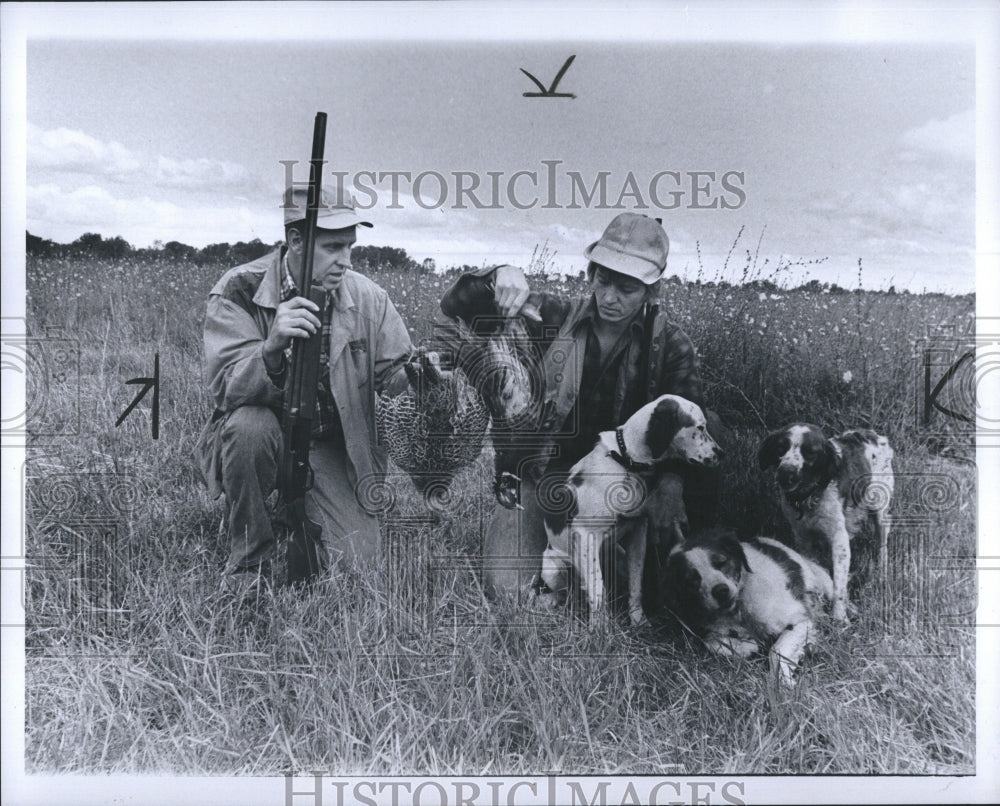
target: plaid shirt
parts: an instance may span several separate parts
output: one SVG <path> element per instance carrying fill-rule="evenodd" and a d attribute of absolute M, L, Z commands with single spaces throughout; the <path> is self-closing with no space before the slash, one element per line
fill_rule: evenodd
<path fill-rule="evenodd" d="M 568 338 L 582 338 L 583 353 L 579 380 L 558 374 L 546 377 L 547 388 L 552 392 L 553 418 L 541 425 L 546 431 L 551 427 L 553 441 L 559 456 L 550 463 L 550 469 L 564 469 L 591 450 L 599 433 L 617 427 L 643 405 L 663 394 L 677 394 L 705 408 L 696 352 L 688 336 L 660 312 L 655 318 L 639 313 L 606 356 L 602 354 L 594 329 L 596 314 L 593 295 L 572 301 L 549 293 L 539 293 L 532 301 L 540 311 L 542 322 L 525 321 L 528 332 L 544 357 L 548 355 L 558 334 L 568 327 Z M 460 318 L 478 334 L 494 332 L 502 321 L 496 306 L 492 284 L 496 267 L 484 268 L 463 274 L 442 297 L 441 310 L 446 316 Z M 517 474 L 525 451 L 518 446 L 500 447 L 498 465 Z M 575 400 L 572 407 L 556 416 L 555 411 L 571 392 Z M 627 360 L 637 347 L 640 351 L 638 362 Z M 650 352 L 643 366 L 646 345 Z"/>
<path fill-rule="evenodd" d="M 598 433 L 617 427 L 621 423 L 615 422 L 615 396 L 623 361 L 632 341 L 642 342 L 644 338 L 643 310 L 636 315 L 607 355 L 603 355 L 594 327 L 595 310 L 592 303 L 580 324 L 587 328 L 585 353 L 581 370 L 580 389 L 587 390 L 585 398 L 581 396 L 576 405 L 576 414 L 571 414 L 563 425 L 563 429 L 557 438 L 562 444 L 562 460 L 571 464 L 590 451 Z M 645 404 L 644 391 L 637 383 L 629 387 L 622 409 L 630 414 Z"/>
<path fill-rule="evenodd" d="M 333 305 L 332 294 L 328 294 L 322 320 L 319 377 L 316 405 L 312 426 L 312 439 L 317 440 L 329 440 L 343 435 L 339 413 L 330 386 L 329 363 L 329 350 Z M 300 295 L 291 274 L 286 256 L 283 264 L 281 301 L 286 301 Z M 291 359 L 292 349 L 290 345 L 285 351 L 286 362 L 281 371 L 282 376 Z"/>
<path fill-rule="evenodd" d="M 644 403 L 662 394 L 676 394 L 704 407 L 702 386 L 695 349 L 687 335 L 678 327 L 668 322 L 664 341 L 659 346 L 659 364 L 654 376 L 656 381 L 655 388 L 647 391 L 646 398 L 623 407 L 622 414 L 625 418 Z M 462 275 L 442 297 L 441 308 L 444 315 L 462 319 L 477 333 L 483 334 L 496 331 L 501 320 L 494 299 L 493 283 L 495 267 L 485 267 Z M 542 293 L 533 301 L 540 310 L 543 323 L 526 322 L 529 333 L 536 340 L 543 352 L 548 349 L 556 332 L 573 312 L 575 304 L 557 295 Z M 592 363 L 600 352 L 591 341 L 594 312 L 592 295 L 579 315 L 577 325 L 589 327 L 586 353 L 591 359 L 591 377 L 595 377 Z M 638 318 L 627 331 L 626 341 L 649 338 L 642 318 Z M 618 348 L 627 349 L 627 344 L 618 344 L 613 350 L 619 369 L 621 364 Z M 611 376 L 616 375 L 606 360 L 604 370 Z M 580 389 L 591 389 L 581 382 Z"/>

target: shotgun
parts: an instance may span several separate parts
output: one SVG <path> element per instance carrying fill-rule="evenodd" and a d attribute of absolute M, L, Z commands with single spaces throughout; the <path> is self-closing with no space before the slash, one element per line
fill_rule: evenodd
<path fill-rule="evenodd" d="M 313 485 L 313 473 L 309 460 L 312 425 L 315 413 L 322 341 L 322 328 L 307 339 L 297 338 L 293 340 L 291 361 L 284 399 L 282 468 L 279 477 L 280 492 L 284 506 L 284 518 L 288 533 L 286 545 L 287 583 L 291 585 L 309 581 L 322 571 L 321 526 L 306 516 L 305 494 Z M 319 307 L 319 317 L 322 322 L 327 293 L 320 287 L 313 287 L 312 282 L 318 209 L 321 202 L 321 187 L 327 114 L 318 111 L 315 120 L 312 149 L 303 261 L 299 291 Z"/>

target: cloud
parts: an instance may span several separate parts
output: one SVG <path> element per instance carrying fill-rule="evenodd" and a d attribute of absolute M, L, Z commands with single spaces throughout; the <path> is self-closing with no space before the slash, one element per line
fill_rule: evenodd
<path fill-rule="evenodd" d="M 949 157 L 962 160 L 975 161 L 975 110 L 967 110 L 943 119 L 933 119 L 917 127 L 905 131 L 898 139 L 901 145 L 920 154 Z"/>
<path fill-rule="evenodd" d="M 600 237 L 600 233 L 587 229 L 575 227 L 568 227 L 561 224 L 556 224 L 550 228 L 550 232 L 544 237 L 554 246 L 558 246 L 562 249 L 568 248 L 574 251 L 574 254 L 581 255 L 586 247 Z"/>
<path fill-rule="evenodd" d="M 55 182 L 27 186 L 27 227 L 34 234 L 61 242 L 72 241 L 85 232 L 95 232 L 108 237 L 119 234 L 135 246 L 147 246 L 156 240 L 175 240 L 199 247 L 215 242 L 259 239 L 270 243 L 283 237 L 279 204 L 266 199 L 256 204 L 233 193 L 216 196 L 214 203 L 202 203 L 187 195 L 176 202 L 153 198 L 141 192 L 128 199 L 110 189 L 92 184 L 70 190 Z M 496 227 L 483 212 L 449 209 L 422 209 L 409 194 L 400 191 L 396 201 L 403 209 L 389 208 L 393 201 L 390 193 L 380 193 L 376 204 L 367 215 L 375 224 L 375 230 L 362 232 L 363 242 L 400 246 L 421 257 L 435 256 L 440 265 L 467 262 L 476 264 L 500 253 L 521 256 L 519 262 L 526 265 L 533 244 L 549 238 L 552 249 L 559 238 L 526 231 L 523 227 Z M 581 248 L 577 242 L 574 254 Z"/>
<path fill-rule="evenodd" d="M 27 162 L 30 180 L 32 171 L 44 172 L 47 177 L 64 173 L 106 178 L 119 183 L 133 183 L 137 186 L 202 191 L 224 189 L 244 191 L 249 194 L 260 189 L 255 176 L 241 164 L 206 158 L 177 160 L 163 155 L 153 158 L 141 152 L 134 152 L 117 142 L 104 142 L 81 131 L 64 128 L 46 130 L 29 123 L 27 127 Z"/>
<path fill-rule="evenodd" d="M 855 233 L 867 239 L 870 245 L 907 252 L 952 252 L 972 248 L 974 243 L 974 198 L 971 185 L 940 174 L 922 179 L 913 178 L 873 188 L 866 193 L 841 193 L 811 206 L 811 211 L 825 217 L 829 221 L 835 218 L 848 225 L 845 231 Z"/>
<path fill-rule="evenodd" d="M 208 205 L 181 205 L 145 196 L 133 199 L 122 199 L 95 185 L 89 185 L 67 192 L 54 183 L 27 187 L 27 227 L 34 234 L 61 242 L 70 242 L 85 232 L 96 232 L 107 237 L 119 235 L 137 247 L 148 246 L 155 240 L 168 241 L 175 240 L 199 247 L 215 242 L 260 239 L 265 242 L 272 242 L 282 237 L 281 221 L 277 206 L 254 206 L 236 203 Z"/>
<path fill-rule="evenodd" d="M 427 211 L 410 209 L 410 201 L 401 195 L 399 201 L 406 206 L 401 210 L 390 209 L 372 217 L 376 229 L 361 234 L 367 242 L 402 247 L 415 259 L 433 257 L 440 268 L 466 264 L 475 266 L 508 263 L 527 268 L 531 262 L 534 250 L 536 261 L 541 259 L 544 246 L 545 268 L 551 272 L 576 274 L 587 265 L 581 251 L 600 233 L 558 225 L 529 224 L 522 218 L 512 220 L 509 212 L 493 210 L 469 211 L 447 209 Z M 415 227 L 413 221 L 421 215 L 433 223 Z"/>
<path fill-rule="evenodd" d="M 818 227 L 827 234 L 833 226 L 843 234 L 841 246 L 829 252 L 830 261 L 822 267 L 823 277 L 848 287 L 855 283 L 853 266 L 860 257 L 864 262 L 864 283 L 866 287 L 886 287 L 891 284 L 917 291 L 925 287 L 965 292 L 974 287 L 974 181 L 971 164 L 952 162 L 952 166 L 968 166 L 966 171 L 929 170 L 924 163 L 917 163 L 923 170 L 894 176 L 896 182 L 874 187 L 863 193 L 837 193 L 810 206 Z"/>
<path fill-rule="evenodd" d="M 29 168 L 34 167 L 97 175 L 124 176 L 137 173 L 141 167 L 141 160 L 124 146 L 117 142 L 105 143 L 80 131 L 62 128 L 47 131 L 29 123 L 27 127 L 27 160 Z"/>
<path fill-rule="evenodd" d="M 274 204 L 253 205 L 232 195 L 215 204 L 181 205 L 144 196 L 132 199 L 121 198 L 94 184 L 68 191 L 53 183 L 27 187 L 27 228 L 33 235 L 69 243 L 85 232 L 96 232 L 105 237 L 121 236 L 136 247 L 174 240 L 200 248 L 210 243 L 260 240 L 268 244 L 282 238 L 280 211 Z M 553 272 L 575 275 L 586 267 L 581 249 L 600 233 L 537 223 L 492 221 L 492 216 L 473 215 L 461 226 L 449 226 L 447 216 L 436 219 L 433 227 L 414 228 L 405 220 L 392 217 L 398 210 L 374 216 L 377 229 L 360 231 L 361 243 L 402 247 L 416 260 L 434 257 L 439 268 L 467 264 L 476 266 L 506 263 L 528 267 L 534 245 L 546 245 L 553 258 L 547 268 Z M 857 256 L 865 256 L 865 287 L 896 283 L 918 289 L 923 285 L 968 291 L 972 275 L 963 275 L 967 255 L 942 249 L 943 240 L 891 225 L 890 214 L 896 204 L 919 206 L 925 194 L 912 188 L 871 199 L 856 200 L 856 207 L 838 211 L 838 221 L 852 234 L 847 258 L 805 272 L 849 286 L 855 277 Z M 677 229 L 666 273 L 692 277 L 697 273 L 693 234 Z M 781 256 L 761 253 L 761 262 L 769 256 L 773 267 Z M 727 279 L 736 279 L 736 253 Z M 824 219 L 828 224 L 834 214 L 828 213 Z M 420 211 L 430 217 L 437 211 Z"/>
<path fill-rule="evenodd" d="M 834 223 L 853 238 L 853 247 L 863 255 L 928 256 L 961 256 L 966 263 L 974 247 L 975 197 L 975 140 L 974 109 L 940 119 L 933 119 L 902 133 L 896 142 L 902 149 L 885 158 L 883 181 L 872 182 L 864 191 L 834 192 L 810 201 L 809 211 L 821 217 L 824 227 Z"/>
<path fill-rule="evenodd" d="M 161 156 L 157 159 L 157 165 L 153 180 L 155 184 L 166 187 L 191 189 L 232 188 L 246 188 L 253 180 L 251 173 L 244 166 L 234 163 L 205 158 L 182 160 L 176 160 Z"/>

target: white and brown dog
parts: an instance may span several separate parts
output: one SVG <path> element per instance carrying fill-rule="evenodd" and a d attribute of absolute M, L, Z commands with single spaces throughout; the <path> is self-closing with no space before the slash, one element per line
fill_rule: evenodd
<path fill-rule="evenodd" d="M 870 522 L 878 541 L 878 561 L 880 570 L 884 570 L 890 526 L 889 508 L 894 487 L 893 452 L 886 438 L 870 430 L 850 430 L 828 440 L 817 426 L 806 424 L 793 424 L 769 435 L 759 448 L 760 469 L 776 467 L 781 509 L 791 527 L 797 548 L 830 568 L 834 584 L 833 617 L 846 622 L 848 602 L 848 577 L 851 570 L 851 540 L 859 534 L 866 522 Z"/>
<path fill-rule="evenodd" d="M 543 557 L 542 579 L 550 588 L 557 591 L 566 588 L 569 567 L 575 570 L 588 599 L 592 626 L 600 619 L 605 601 L 605 586 L 601 563 L 602 547 L 609 538 L 623 545 L 627 562 L 629 616 L 636 625 L 646 620 L 641 606 L 642 580 L 649 521 L 681 538 L 685 519 L 681 478 L 669 470 L 673 463 L 715 466 L 722 451 L 707 431 L 705 416 L 700 407 L 684 398 L 666 394 L 640 408 L 618 429 L 601 433 L 594 448 L 571 468 L 565 487 L 568 506 L 544 514 L 549 547 Z"/>
<path fill-rule="evenodd" d="M 701 636 L 710 650 L 720 655 L 747 657 L 768 645 L 771 673 L 785 685 L 793 685 L 795 672 L 806 650 L 815 638 L 815 621 L 833 596 L 833 584 L 829 574 L 819 566 L 778 541 L 763 536 L 741 542 L 730 529 L 712 528 L 699 531 L 673 548 L 667 562 L 666 584 L 677 616 Z"/>

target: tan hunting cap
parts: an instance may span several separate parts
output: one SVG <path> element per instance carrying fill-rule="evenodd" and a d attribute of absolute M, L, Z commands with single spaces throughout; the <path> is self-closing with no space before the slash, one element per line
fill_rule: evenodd
<path fill-rule="evenodd" d="M 340 184 L 334 182 L 330 188 L 322 187 L 321 202 L 318 209 L 317 228 L 335 230 L 360 225 L 372 228 L 372 223 L 359 217 L 353 195 Z M 305 219 L 308 205 L 308 186 L 293 186 L 286 188 L 283 199 L 284 220 L 285 226 Z"/>
<path fill-rule="evenodd" d="M 591 261 L 616 272 L 636 278 L 648 285 L 658 281 L 665 270 L 669 246 L 669 240 L 662 226 L 655 219 L 636 213 L 621 213 L 610 223 L 599 240 L 588 247 L 584 254 Z"/>

